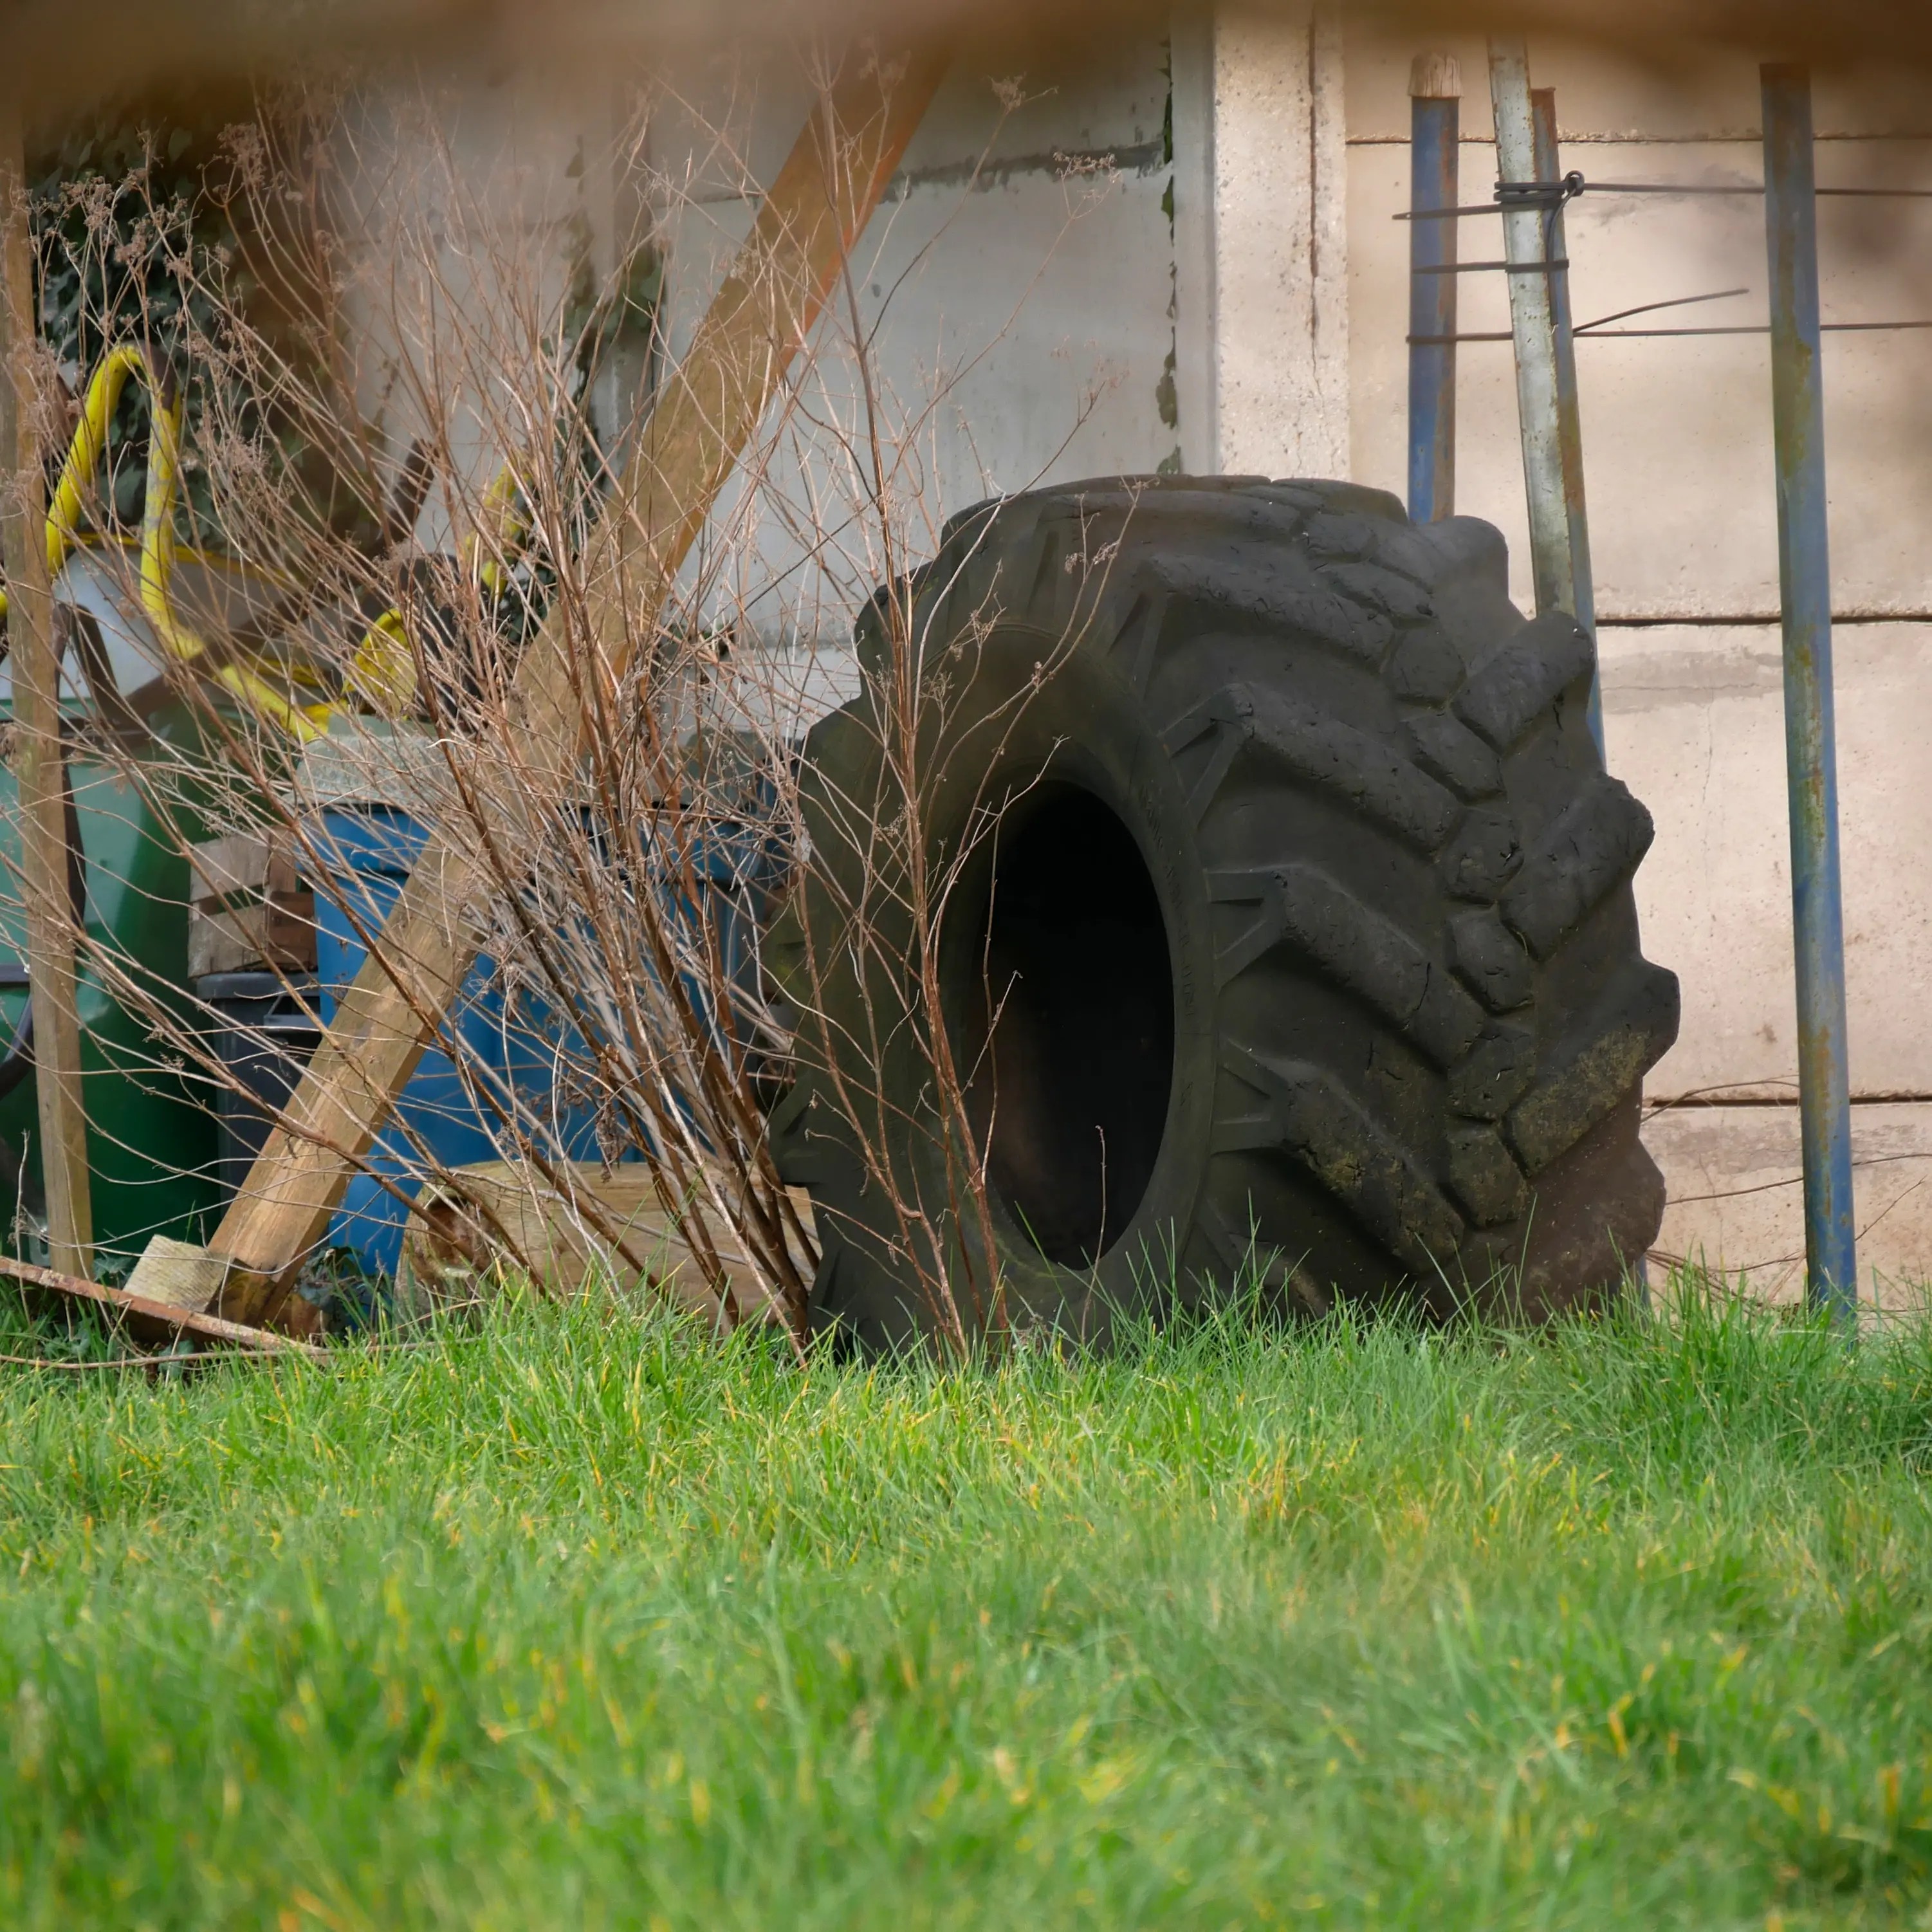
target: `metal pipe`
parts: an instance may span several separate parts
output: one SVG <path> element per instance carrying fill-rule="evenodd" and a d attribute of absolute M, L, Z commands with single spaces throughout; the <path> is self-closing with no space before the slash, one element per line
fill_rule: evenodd
<path fill-rule="evenodd" d="M 1594 601 L 1582 488 L 1580 428 L 1572 421 L 1574 464 L 1566 463 L 1559 344 L 1558 313 L 1553 292 L 1565 280 L 1565 272 L 1552 268 L 1548 273 L 1512 274 L 1508 278 L 1536 610 L 1568 611 L 1593 636 Z M 1520 37 L 1502 36 L 1488 42 L 1499 180 L 1520 182 L 1558 178 L 1540 172 L 1526 46 Z M 1505 258 L 1511 263 L 1545 265 L 1562 258 L 1560 214 L 1525 197 L 1502 211 Z M 1594 670 L 1587 710 L 1593 736 L 1602 750 L 1600 705 Z M 1574 419 L 1574 365 L 1570 374 Z"/>
<path fill-rule="evenodd" d="M 1830 594 L 1811 100 L 1808 69 L 1769 63 L 1761 68 L 1774 418 L 1808 1300 L 1841 1323 L 1854 1319 L 1857 1294 L 1831 646 Z"/>
<path fill-rule="evenodd" d="M 1546 218 L 1544 242 L 1552 261 L 1563 262 L 1563 269 L 1552 269 L 1549 282 L 1554 339 L 1559 442 L 1569 538 L 1572 598 L 1570 609 L 1578 623 L 1593 639 L 1597 636 L 1593 574 L 1584 481 L 1580 407 L 1564 220 L 1560 207 Z M 1535 180 L 1554 183 L 1562 180 L 1553 89 L 1534 89 L 1531 94 L 1535 155 Z M 1586 702 L 1588 726 L 1600 754 L 1604 746 L 1600 675 L 1594 662 Z"/>
<path fill-rule="evenodd" d="M 1410 516 L 1420 524 L 1454 514 L 1457 232 L 1454 221 L 1418 220 L 1410 226 L 1410 266 L 1408 496 Z M 1428 209 L 1454 206 L 1458 187 L 1460 77 L 1456 61 L 1445 54 L 1418 55 L 1412 67 L 1412 209 Z"/>

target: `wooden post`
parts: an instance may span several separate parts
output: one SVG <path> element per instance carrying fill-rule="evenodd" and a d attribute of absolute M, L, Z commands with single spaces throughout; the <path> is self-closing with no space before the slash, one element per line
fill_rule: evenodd
<path fill-rule="evenodd" d="M 15 772 L 20 814 L 41 1165 L 52 1268 L 61 1274 L 91 1278 L 92 1261 L 91 1199 L 75 983 L 75 933 L 69 893 L 64 764 L 59 710 L 59 662 L 53 631 L 46 546 L 46 496 L 33 410 L 22 405 L 32 391 L 35 319 L 22 129 L 16 103 L 0 102 L 0 223 L 4 223 L 4 287 L 0 289 L 0 342 L 7 370 L 0 412 L 0 466 L 4 466 L 4 497 L 0 500 L 0 547 L 8 589 L 8 632 L 13 676 Z"/>
<path fill-rule="evenodd" d="M 814 112 L 766 196 L 754 226 L 679 367 L 669 373 L 612 508 L 592 533 L 585 558 L 590 639 L 576 638 L 556 611 L 527 648 L 510 692 L 512 754 L 542 784 L 566 781 L 578 758 L 591 692 L 610 688 L 623 674 L 632 639 L 652 634 L 684 558 L 807 337 L 938 86 L 945 58 L 928 51 L 893 67 L 856 56 L 826 103 Z M 496 882 L 440 832 L 430 840 L 285 1113 L 210 1244 L 226 1270 L 222 1312 L 244 1322 L 274 1318 L 296 1267 L 322 1235 L 354 1162 L 366 1150 L 459 989 L 479 946 L 468 909 L 488 898 Z M 494 801 L 509 818 L 514 802 Z"/>

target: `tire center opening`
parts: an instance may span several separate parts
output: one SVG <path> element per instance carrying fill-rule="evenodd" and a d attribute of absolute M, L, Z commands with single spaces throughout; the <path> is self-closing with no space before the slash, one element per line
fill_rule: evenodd
<path fill-rule="evenodd" d="M 1061 784 L 1033 793 L 1001 826 L 991 886 L 970 961 L 964 1034 L 969 1106 L 979 1133 L 989 1136 L 988 1179 L 1013 1217 L 1046 1260 L 1066 1266 L 1089 1266 L 1118 1240 L 1138 1210 L 1162 1148 L 1172 1080 L 1175 1021 L 1168 940 L 1156 887 L 1131 832 L 1098 797 Z"/>

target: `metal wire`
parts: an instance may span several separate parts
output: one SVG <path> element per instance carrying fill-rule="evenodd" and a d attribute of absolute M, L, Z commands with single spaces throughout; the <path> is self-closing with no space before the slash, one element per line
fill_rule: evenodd
<path fill-rule="evenodd" d="M 1763 184 L 1688 184 L 1593 182 L 1587 183 L 1588 191 L 1601 194 L 1682 195 L 1761 195 L 1765 192 Z M 1813 190 L 1817 197 L 1903 199 L 1932 198 L 1932 188 L 1835 187 L 1819 187 Z"/>
<path fill-rule="evenodd" d="M 1676 307 L 1700 304 L 1748 294 L 1748 287 L 1738 288 L 1667 299 L 1637 305 L 1576 326 L 1573 331 L 1573 338 L 1604 328 L 1609 323 L 1622 320 L 1633 316 Z"/>
<path fill-rule="evenodd" d="M 1412 268 L 1412 274 L 1420 276 L 1453 274 L 1490 271 L 1514 273 L 1544 273 L 1568 268 L 1571 263 L 1567 256 L 1538 262 L 1516 263 L 1502 260 L 1421 265 Z"/>
<path fill-rule="evenodd" d="M 1572 171 L 1556 181 L 1535 180 L 1526 182 L 1498 181 L 1495 192 L 1496 204 L 1502 209 L 1558 210 L 1568 201 L 1586 191 L 1586 179 L 1580 171 Z"/>
<path fill-rule="evenodd" d="M 1738 325 L 1677 328 L 1598 331 L 1591 339 L 1630 339 L 1682 336 L 1763 334 L 1769 333 L 1768 325 Z M 1932 328 L 1932 318 L 1906 320 L 1821 323 L 1821 332 L 1881 332 L 1915 331 Z"/>
<path fill-rule="evenodd" d="M 1675 184 L 1666 182 L 1592 182 L 1574 171 L 1561 182 L 1498 182 L 1496 200 L 1486 203 L 1400 212 L 1390 218 L 1397 221 L 1460 218 L 1480 214 L 1496 214 L 1522 206 L 1556 207 L 1585 193 L 1624 195 L 1701 196 L 1763 195 L 1762 183 L 1713 184 Z M 1932 199 L 1932 188 L 1844 187 L 1819 187 L 1814 190 L 1819 198 Z"/>
<path fill-rule="evenodd" d="M 1594 324 L 1573 331 L 1573 338 L 1594 340 L 1676 338 L 1762 335 L 1769 333 L 1768 325 L 1724 325 L 1651 329 L 1611 329 Z M 1890 332 L 1932 329 L 1932 318 L 1890 321 L 1832 322 L 1821 324 L 1822 332 Z M 1412 335 L 1405 339 L 1410 343 L 1421 344 L 1514 341 L 1514 332 L 1505 331 L 1442 335 Z M 1680 298 L 1687 302 L 1708 298 L 1699 297 Z M 1646 306 L 1667 307 L 1670 303 Z"/>

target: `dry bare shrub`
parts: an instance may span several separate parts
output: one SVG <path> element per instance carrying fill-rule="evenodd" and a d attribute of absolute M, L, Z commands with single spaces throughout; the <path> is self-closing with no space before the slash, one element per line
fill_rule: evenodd
<path fill-rule="evenodd" d="M 662 610 L 625 578 L 616 636 L 596 621 L 597 573 L 614 554 L 634 569 L 643 527 L 619 485 L 628 454 L 681 348 L 662 296 L 666 239 L 704 220 L 721 183 L 754 187 L 739 122 L 716 122 L 663 81 L 641 86 L 614 148 L 628 212 L 593 235 L 538 161 L 480 152 L 452 99 L 347 82 L 284 92 L 229 135 L 206 184 L 242 242 L 224 257 L 184 254 L 175 268 L 194 296 L 165 345 L 126 317 L 98 319 L 103 339 L 142 341 L 157 374 L 198 385 L 190 448 L 199 538 L 224 568 L 176 565 L 172 655 L 152 622 L 148 682 L 102 680 L 86 737 L 184 849 L 220 832 L 261 836 L 293 852 L 394 985 L 411 984 L 319 806 L 326 798 L 384 800 L 440 831 L 488 884 L 467 911 L 484 960 L 441 1041 L 498 1156 L 631 1272 L 651 1270 L 572 1162 L 640 1160 L 728 1325 L 770 1306 L 802 1349 L 817 1251 L 811 1225 L 774 1170 L 765 1125 L 835 962 L 812 946 L 779 998 L 762 958 L 770 917 L 814 861 L 800 840 L 800 745 L 812 718 L 861 684 L 893 794 L 854 833 L 868 856 L 843 940 L 915 988 L 904 1014 L 944 1120 L 950 1218 L 992 1256 L 984 1119 L 968 1105 L 975 1075 L 939 994 L 937 950 L 966 850 L 932 870 L 922 829 L 932 722 L 971 679 L 973 641 L 920 635 L 905 572 L 939 544 L 937 442 L 968 356 L 930 368 L 912 394 L 886 382 L 878 344 L 894 296 L 861 302 L 891 242 L 892 206 L 876 222 Z M 954 1348 L 1002 1330 L 1000 1282 L 956 1274 L 961 1246 L 901 1181 L 886 1144 L 899 1100 L 880 1082 L 844 1096 L 868 1172 L 892 1202 L 905 1280 Z M 208 1044 L 212 1013 L 98 934 L 86 942 L 93 970 L 148 1024 L 158 1070 L 185 1066 L 211 1090 L 231 1079 Z M 560 763 L 530 756 L 511 689 L 520 651 L 546 623 L 568 654 L 581 755 Z M 446 1202 L 461 1190 L 426 1133 L 392 1119 L 390 1161 L 340 1149 L 400 1201 L 431 1180 Z M 141 609 L 142 555 L 97 491 L 88 554 L 130 611 Z M 863 672 L 835 644 L 876 586 L 886 650 Z M 540 1063 L 536 1078 L 506 1078 L 472 1024 L 486 1010 Z M 466 1238 L 532 1264 L 480 1195 Z M 1067 188 L 1070 224 L 1110 188 L 1090 168 Z M 149 502 L 150 556 L 178 534 Z M 1024 96 L 1001 82 L 988 116 L 994 128 Z M 296 714 L 332 721 L 314 743 Z"/>

